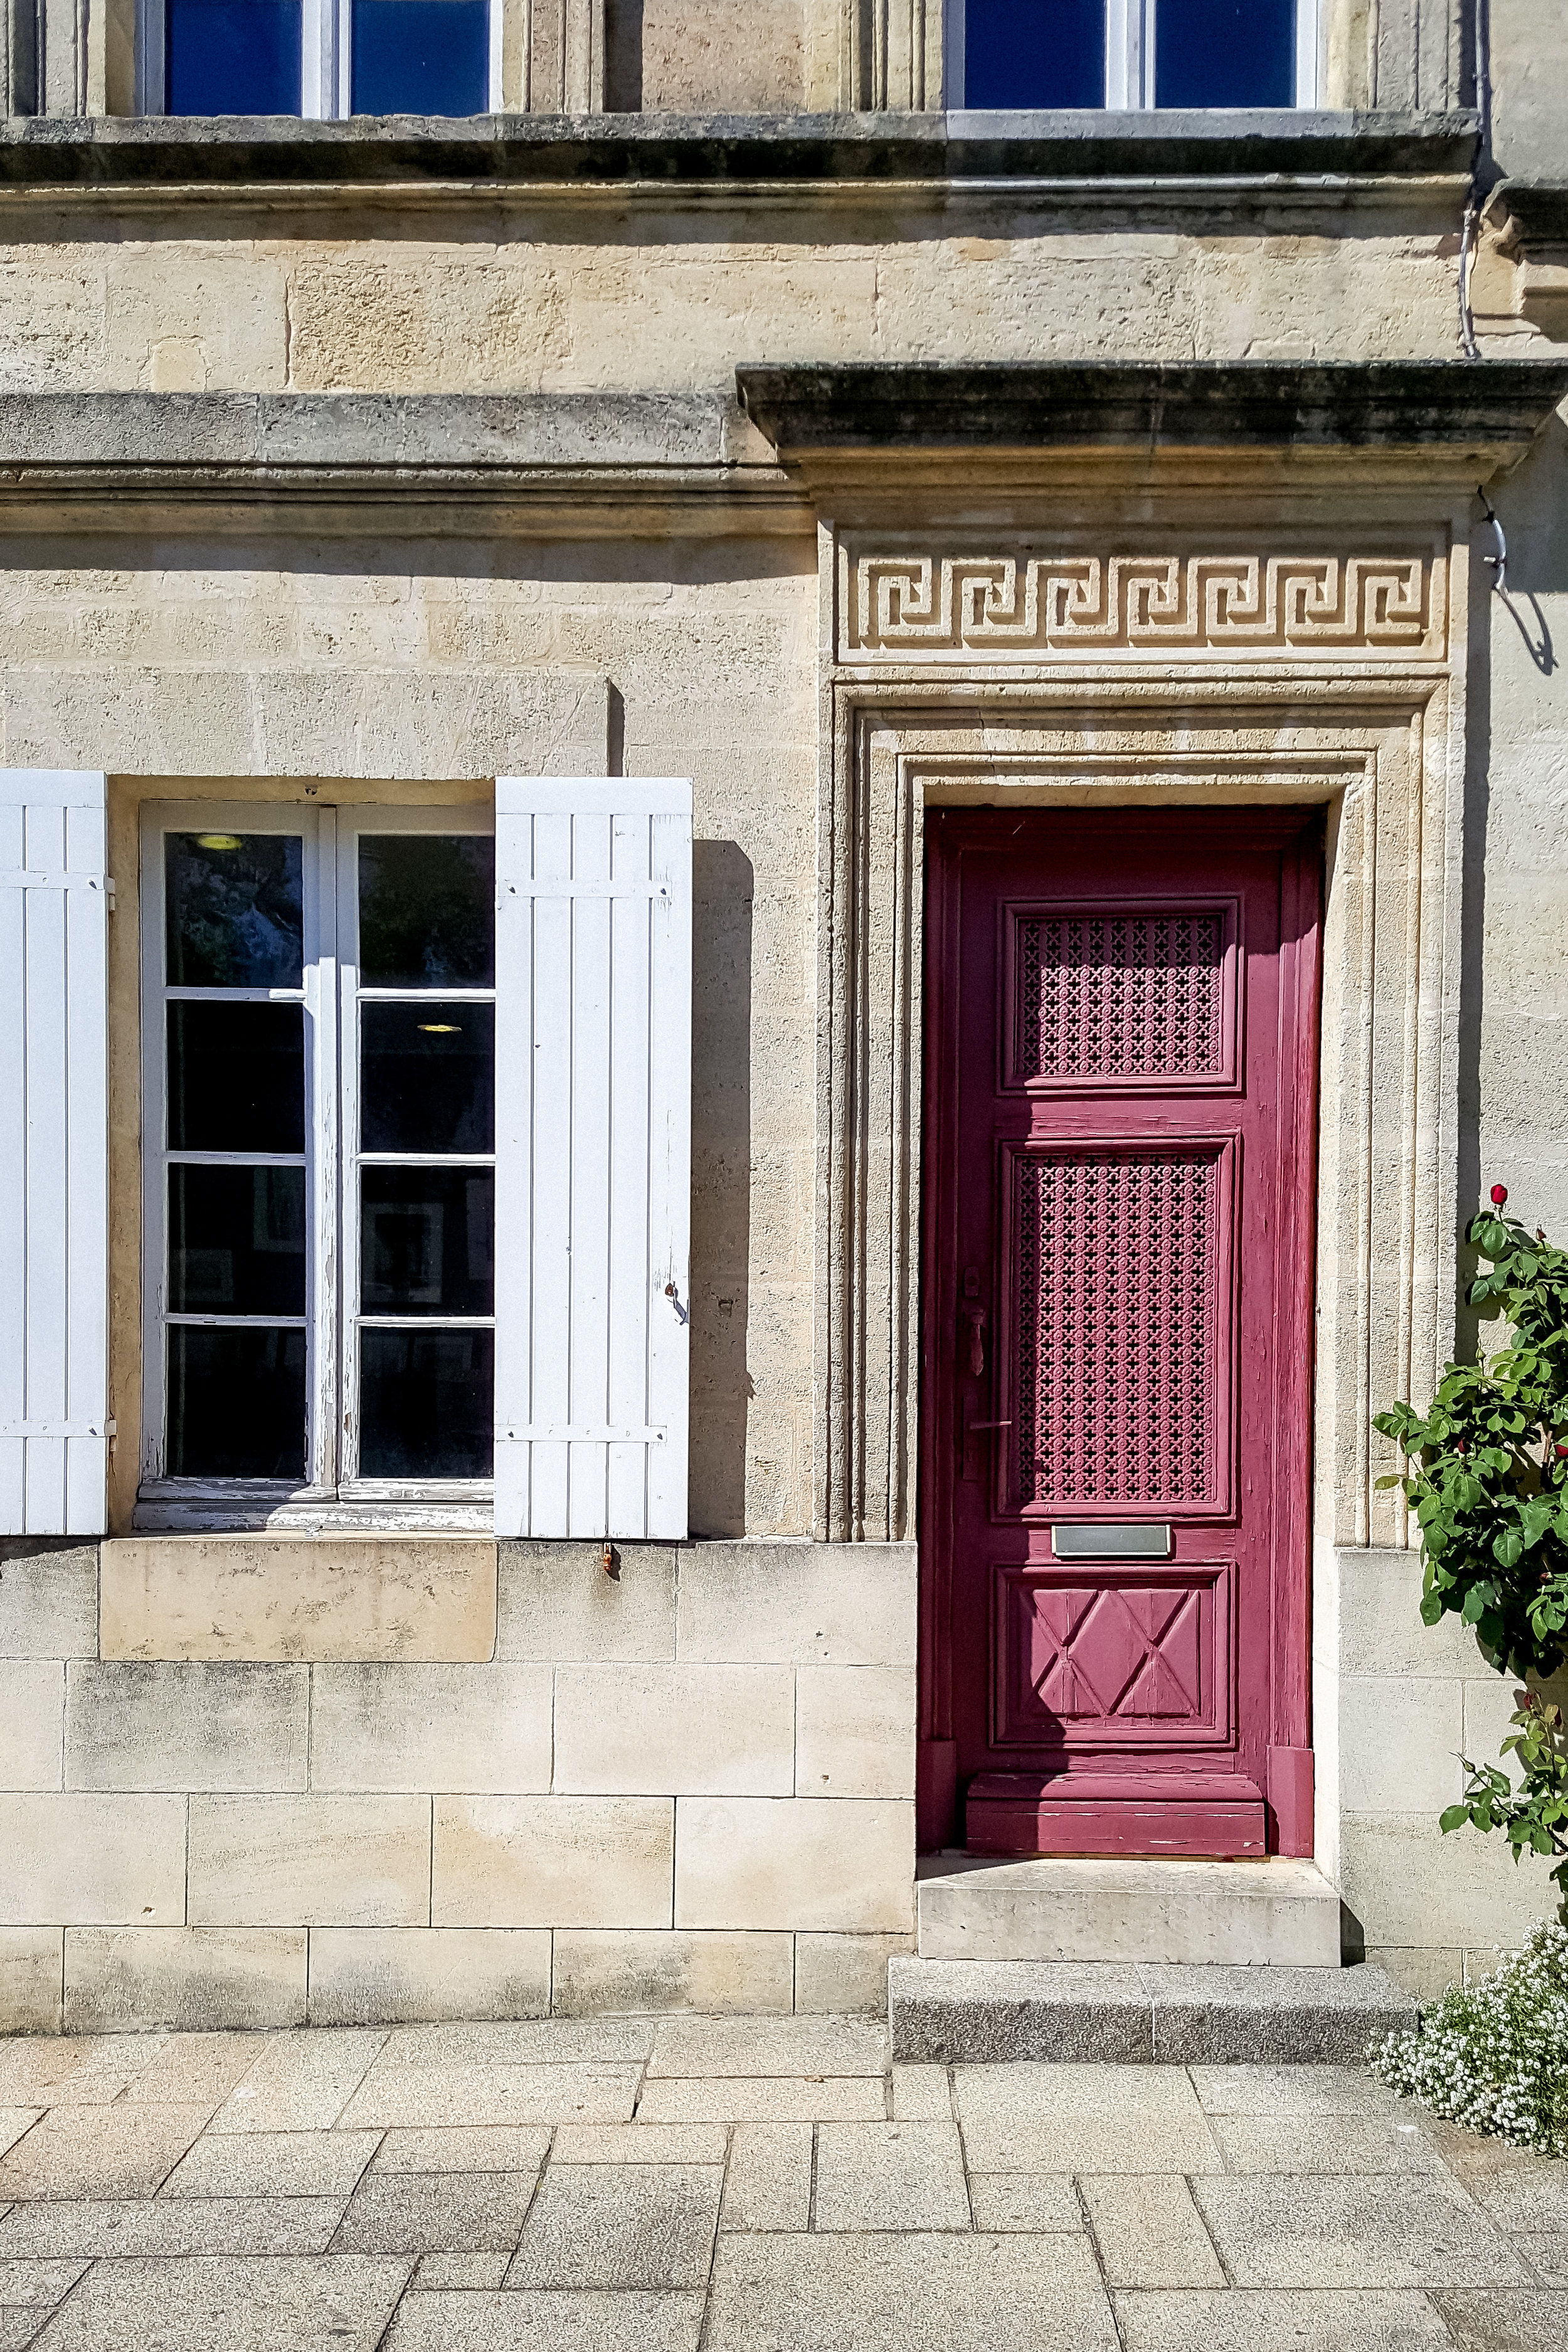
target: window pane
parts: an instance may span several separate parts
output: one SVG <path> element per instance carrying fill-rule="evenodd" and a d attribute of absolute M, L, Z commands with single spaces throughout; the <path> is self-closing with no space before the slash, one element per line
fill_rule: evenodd
<path fill-rule="evenodd" d="M 490 1152 L 494 1135 L 494 1007 L 489 1003 L 426 1002 L 413 1003 L 362 1003 L 362 1149 L 371 1151 Z"/>
<path fill-rule="evenodd" d="M 298 1004 L 174 1003 L 168 1006 L 168 1144 L 174 1150 L 297 1153 L 304 1150 L 304 1082 L 303 1008 Z"/>
<path fill-rule="evenodd" d="M 493 1311 L 493 1173 L 489 1170 L 366 1168 L 363 1170 L 362 1306 L 364 1311 L 406 1313 L 426 1309 L 465 1315 L 488 1315 Z"/>
<path fill-rule="evenodd" d="M 1156 105 L 1163 108 L 1286 107 L 1294 103 L 1295 0 L 1157 0 Z"/>
<path fill-rule="evenodd" d="M 362 837 L 359 847 L 361 984 L 371 987 L 489 987 L 494 982 L 495 854 L 493 836 L 397 835 Z"/>
<path fill-rule="evenodd" d="M 493 1457 L 493 1333 L 489 1330 L 409 1331 L 361 1327 L 361 1476 L 372 1478 L 434 1477 L 482 1478 L 491 1476 Z"/>
<path fill-rule="evenodd" d="M 167 1472 L 170 1476 L 251 1477 L 302 1481 L 305 1468 L 306 1337 L 304 1331 L 217 1329 L 171 1325 L 168 1329 L 168 1425 Z"/>
<path fill-rule="evenodd" d="M 168 0 L 166 21 L 166 110 L 170 115 L 297 114 L 300 111 L 301 40 L 301 0 Z"/>
<path fill-rule="evenodd" d="M 302 1169 L 194 1168 L 175 1165 L 169 1170 L 169 1309 L 173 1312 L 302 1316 L 306 1312 L 305 1172 Z"/>
<path fill-rule="evenodd" d="M 966 0 L 964 21 L 964 103 L 969 109 L 1099 109 L 1105 104 L 1105 0 Z"/>
<path fill-rule="evenodd" d="M 487 110 L 489 66 L 489 22 L 486 0 L 353 0 L 352 107 L 354 113 L 385 114 L 468 115 Z"/>
<path fill-rule="evenodd" d="M 165 835 L 167 981 L 175 986 L 288 988 L 302 985 L 302 842 L 298 836 L 211 834 Z"/>

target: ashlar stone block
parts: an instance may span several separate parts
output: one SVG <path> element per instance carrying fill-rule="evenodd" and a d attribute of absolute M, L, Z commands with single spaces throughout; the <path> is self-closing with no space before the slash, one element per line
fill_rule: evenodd
<path fill-rule="evenodd" d="M 705 1542 L 681 1548 L 677 1653 L 682 1660 L 914 1665 L 917 1625 L 916 1551 L 913 1545 L 798 1542 Z"/>
<path fill-rule="evenodd" d="M 303 1666 L 205 1663 L 72 1661 L 66 1682 L 65 1771 L 68 1786 L 79 1789 L 214 1791 L 287 1791 L 305 1789 L 310 1671 Z"/>
<path fill-rule="evenodd" d="M 0 1927 L 0 2034 L 52 2034 L 59 2032 L 62 2021 L 63 1930 L 57 1927 Z"/>
<path fill-rule="evenodd" d="M 510 2019 L 542 2016 L 551 2005 L 551 1938 L 547 1929 L 511 1929 L 318 1927 L 310 1935 L 309 2012 L 311 2023 L 331 2025 L 432 2022 L 465 2018 Z"/>
<path fill-rule="evenodd" d="M 689 1797 L 677 1801 L 675 1921 L 685 1927 L 788 1927 L 848 1931 L 908 1931 L 912 1925 L 914 1842 L 913 1804 L 881 1801 Z"/>
<path fill-rule="evenodd" d="M 56 1790 L 62 1786 L 62 1730 L 66 1666 L 59 1661 L 44 1659 L 0 1660 L 0 1789 L 17 1790 Z"/>
<path fill-rule="evenodd" d="M 142 2033 L 165 2028 L 185 2032 L 231 2032 L 302 2024 L 306 2011 L 306 1930 L 302 1927 L 233 1928 L 142 1927 L 114 1929 L 72 1927 L 65 1932 L 65 2014 L 68 2032 Z"/>
<path fill-rule="evenodd" d="M 489 1660 L 496 1640 L 496 1547 L 489 1539 L 455 1538 L 420 1539 L 254 1536 L 158 1536 L 114 1539 L 101 1546 L 101 1654 L 105 1659 L 349 1660 Z"/>
<path fill-rule="evenodd" d="M 569 1792 L 789 1795 L 795 1780 L 795 1692 L 793 1673 L 783 1665 L 671 1664 L 562 1665 L 556 1672 L 554 1786 Z"/>
<path fill-rule="evenodd" d="M 0 1538 L 0 1657 L 16 1659 L 59 1659 L 93 1656 L 98 1653 L 98 1546 L 40 1547 L 36 1538 Z"/>
<path fill-rule="evenodd" d="M 797 1732 L 795 1792 L 801 1796 L 910 1799 L 914 1795 L 916 1717 L 914 1674 L 906 1667 L 805 1665 L 797 1671 Z"/>
<path fill-rule="evenodd" d="M 795 1937 L 795 2008 L 798 2011 L 865 2012 L 886 2014 L 889 1997 L 888 1964 L 891 1958 L 914 1951 L 916 1938 L 910 1934 L 856 1935 L 801 1933 Z"/>
<path fill-rule="evenodd" d="M 313 1668 L 310 1733 L 310 1784 L 318 1789 L 502 1792 L 543 1791 L 551 1785 L 552 1678 L 546 1665 L 455 1664 L 322 1664 Z"/>
<path fill-rule="evenodd" d="M 581 2017 L 612 2010 L 637 2013 L 688 2011 L 705 2015 L 789 2012 L 792 2000 L 791 1938 L 787 1933 L 709 1932 L 558 1929 L 553 1937 L 552 2005 L 556 2016 Z"/>
<path fill-rule="evenodd" d="M 605 1573 L 603 1543 L 509 1541 L 500 1545 L 498 1659 L 522 1661 L 659 1662 L 675 1658 L 677 1548 L 673 1545 L 618 1545 L 615 1575 Z"/>
<path fill-rule="evenodd" d="M 0 1874 L 0 1925 L 33 1926 L 42 1922 L 63 1925 L 177 1924 L 185 1916 L 185 1799 L 175 1796 L 67 1793 L 0 1795 L 0 1853 L 6 1858 Z"/>
<path fill-rule="evenodd" d="M 650 1927 L 670 1926 L 674 1829 L 674 1802 L 667 1798 L 438 1796 L 436 1800 L 432 1895 L 435 1925 L 476 1927 Z"/>
<path fill-rule="evenodd" d="M 191 1799 L 189 1861 L 190 1917 L 203 1925 L 419 1926 L 429 1924 L 430 1801 L 426 1796 L 313 1794 L 300 1796 L 201 1796 Z"/>

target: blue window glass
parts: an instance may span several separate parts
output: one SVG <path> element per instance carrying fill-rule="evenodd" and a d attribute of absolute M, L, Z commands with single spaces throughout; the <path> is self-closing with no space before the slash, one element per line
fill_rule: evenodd
<path fill-rule="evenodd" d="M 1294 102 L 1295 60 L 1295 0 L 1158 0 L 1156 20 L 1156 105 L 1162 108 L 1290 107 Z"/>
<path fill-rule="evenodd" d="M 966 0 L 964 21 L 964 103 L 977 109 L 1099 109 L 1105 104 L 1105 0 Z"/>
<path fill-rule="evenodd" d="M 487 110 L 489 81 L 489 0 L 353 0 L 352 107 L 355 114 L 471 115 Z"/>
<path fill-rule="evenodd" d="M 166 111 L 172 115 L 299 115 L 301 102 L 301 0 L 168 0 L 165 25 Z"/>

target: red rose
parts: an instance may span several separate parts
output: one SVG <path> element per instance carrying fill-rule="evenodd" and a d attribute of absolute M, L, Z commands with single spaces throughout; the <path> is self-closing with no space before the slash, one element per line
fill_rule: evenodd
<path fill-rule="evenodd" d="M 1493 1204 L 1500 1207 L 1506 1203 L 1508 1197 L 1507 1188 L 1500 1183 L 1491 1187 L 1490 1197 Z"/>

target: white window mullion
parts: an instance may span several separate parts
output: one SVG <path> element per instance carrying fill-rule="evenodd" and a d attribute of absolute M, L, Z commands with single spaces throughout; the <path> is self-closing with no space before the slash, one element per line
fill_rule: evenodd
<path fill-rule="evenodd" d="M 346 16 L 350 0 L 302 0 L 301 115 L 305 119 L 331 119 L 349 111 L 342 95 L 347 67 Z"/>
<path fill-rule="evenodd" d="M 1310 109 L 1317 106 L 1321 77 L 1321 48 L 1323 14 L 1317 0 L 1296 0 L 1296 58 L 1294 101 L 1297 108 Z"/>
<path fill-rule="evenodd" d="M 339 1126 L 340 1073 L 338 953 L 340 910 L 337 875 L 338 812 L 325 805 L 317 814 L 314 855 L 306 856 L 305 914 L 308 937 L 313 928 L 318 952 L 305 966 L 307 1055 L 310 1116 L 307 1135 L 307 1294 L 310 1328 L 307 1385 L 310 1406 L 307 1473 L 313 1486 L 331 1492 L 339 1483 L 342 1400 L 339 1376 L 342 1306 L 342 1223 L 339 1213 L 342 1143 Z"/>

